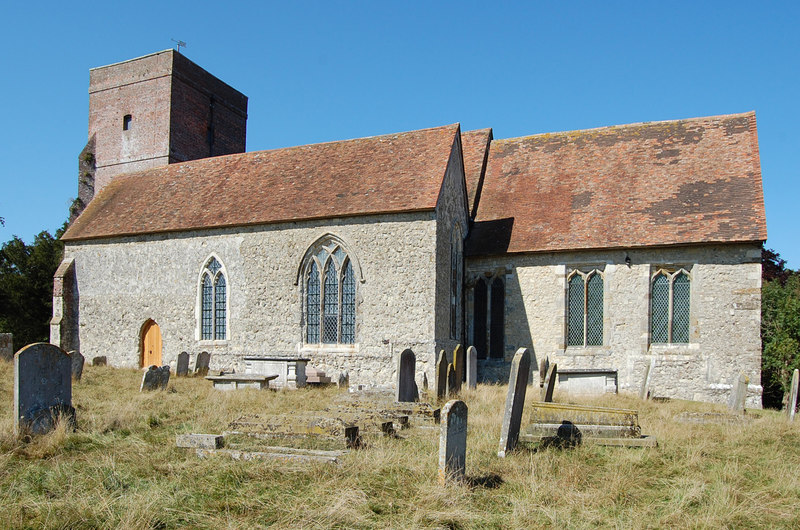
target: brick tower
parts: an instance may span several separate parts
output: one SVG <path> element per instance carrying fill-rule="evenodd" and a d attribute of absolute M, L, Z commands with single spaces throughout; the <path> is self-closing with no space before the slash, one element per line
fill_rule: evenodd
<path fill-rule="evenodd" d="M 246 147 L 247 97 L 209 73 L 173 49 L 90 70 L 88 143 L 79 157 L 79 194 L 72 210 L 72 218 L 76 217 L 94 195 L 117 175 L 169 164 L 213 156 L 244 152 Z"/>

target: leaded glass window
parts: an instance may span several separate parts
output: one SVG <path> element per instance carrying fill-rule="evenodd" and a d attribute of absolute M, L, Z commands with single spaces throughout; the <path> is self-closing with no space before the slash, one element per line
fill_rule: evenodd
<path fill-rule="evenodd" d="M 201 340 L 225 340 L 227 336 L 227 308 L 226 281 L 221 265 L 216 258 L 212 257 L 206 264 L 202 273 L 201 294 Z"/>
<path fill-rule="evenodd" d="M 356 283 L 353 265 L 344 248 L 334 241 L 319 246 L 308 259 L 305 289 L 305 343 L 310 344 L 354 344 L 356 331 Z"/>
<path fill-rule="evenodd" d="M 599 271 L 595 270 L 588 273 L 575 271 L 569 276 L 567 290 L 567 346 L 601 346 L 603 342 L 603 277 Z"/>
<path fill-rule="evenodd" d="M 651 291 L 651 342 L 656 343 L 689 343 L 690 307 L 690 277 L 687 271 L 681 269 L 672 273 L 665 270 L 659 270 L 653 277 Z"/>
<path fill-rule="evenodd" d="M 476 283 L 474 288 L 473 333 L 473 344 L 477 351 L 477 358 L 486 360 L 488 351 L 487 348 L 487 315 L 488 293 L 486 282 L 480 277 Z"/>

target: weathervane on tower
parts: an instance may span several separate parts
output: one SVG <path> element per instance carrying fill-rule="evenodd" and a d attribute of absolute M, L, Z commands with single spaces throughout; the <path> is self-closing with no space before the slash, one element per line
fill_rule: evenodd
<path fill-rule="evenodd" d="M 180 48 L 183 47 L 187 47 L 187 43 L 181 40 L 171 39 L 172 41 L 176 43 L 176 51 L 180 52 Z"/>

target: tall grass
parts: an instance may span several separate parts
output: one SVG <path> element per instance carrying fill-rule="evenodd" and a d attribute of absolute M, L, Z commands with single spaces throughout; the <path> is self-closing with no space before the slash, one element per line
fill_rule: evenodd
<path fill-rule="evenodd" d="M 658 448 L 630 449 L 585 445 L 570 449 L 521 450 L 502 460 L 496 457 L 506 386 L 485 385 L 462 395 L 469 407 L 467 481 L 462 485 L 437 485 L 438 429 L 416 427 L 403 431 L 398 439 L 371 438 L 366 449 L 345 455 L 338 464 L 261 461 L 238 462 L 223 458 L 198 459 L 192 451 L 175 448 L 175 434 L 190 432 L 221 433 L 237 416 L 323 409 L 338 395 L 335 388 L 275 392 L 255 391 L 219 392 L 203 379 L 173 378 L 167 391 L 139 393 L 140 371 L 86 366 L 82 381 L 72 387 L 79 429 L 73 433 L 62 424 L 50 434 L 24 442 L 13 437 L 13 379 L 11 363 L 0 362 L 0 397 L 5 404 L 0 413 L 0 528 L 21 528 L 236 528 L 268 526 L 317 528 L 630 527 L 800 527 L 800 421 L 789 425 L 778 412 L 752 410 L 741 424 L 680 424 L 675 418 L 685 412 L 724 412 L 724 408 L 688 402 L 653 403 L 619 395 L 581 402 L 639 410 L 643 432 L 658 437 Z M 538 392 L 528 392 L 530 402 Z"/>

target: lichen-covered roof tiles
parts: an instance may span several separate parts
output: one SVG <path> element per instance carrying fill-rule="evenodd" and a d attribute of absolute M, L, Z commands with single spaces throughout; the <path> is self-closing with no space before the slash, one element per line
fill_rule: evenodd
<path fill-rule="evenodd" d="M 763 241 L 767 237 L 755 114 L 751 113 L 618 126 L 492 141 L 475 223 L 466 247 L 469 255 L 709 243 Z"/>
<path fill-rule="evenodd" d="M 234 226 L 256 225 L 301 220 L 385 213 L 431 210 L 435 208 L 450 154 L 459 131 L 458 123 L 447 126 L 389 135 L 216 157 L 165 166 L 117 178 L 100 191 L 62 237 L 66 241 L 118 236 Z"/>

